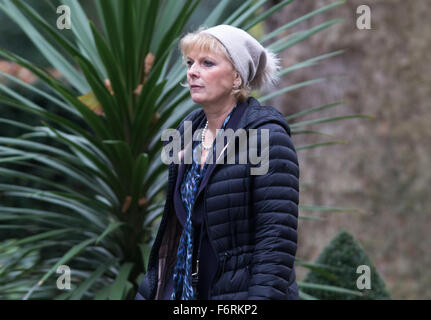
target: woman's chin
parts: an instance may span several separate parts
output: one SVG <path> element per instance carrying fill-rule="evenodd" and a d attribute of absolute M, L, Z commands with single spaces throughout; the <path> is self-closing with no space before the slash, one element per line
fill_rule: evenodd
<path fill-rule="evenodd" d="M 201 98 L 203 97 L 200 97 L 197 95 L 192 94 L 191 97 L 192 101 L 198 104 L 200 104 L 206 100 Z"/>

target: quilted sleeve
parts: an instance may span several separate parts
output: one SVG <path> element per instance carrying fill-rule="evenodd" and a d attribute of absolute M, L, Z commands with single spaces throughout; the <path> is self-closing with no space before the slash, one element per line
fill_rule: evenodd
<path fill-rule="evenodd" d="M 148 272 L 141 281 L 137 293 L 135 297 L 135 300 L 147 300 L 145 297 L 146 294 L 148 290 L 147 288 L 149 287 L 148 284 Z"/>
<path fill-rule="evenodd" d="M 251 203 L 253 212 L 255 233 L 254 234 L 255 248 L 250 266 L 250 279 L 248 293 L 248 299 L 288 299 L 288 287 L 293 283 L 292 274 L 297 246 L 297 233 L 299 190 L 299 166 L 296 151 L 290 136 L 280 124 L 268 123 L 259 127 L 257 145 L 264 155 L 265 147 L 269 149 L 269 161 L 266 174 L 251 175 L 251 192 L 252 196 Z M 260 143 L 260 129 L 269 129 L 269 143 Z M 259 167 L 259 163 L 252 166 Z"/>

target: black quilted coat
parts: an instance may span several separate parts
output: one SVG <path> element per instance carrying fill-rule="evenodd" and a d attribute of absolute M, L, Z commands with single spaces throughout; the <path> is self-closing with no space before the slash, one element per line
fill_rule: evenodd
<path fill-rule="evenodd" d="M 229 122 L 231 129 L 269 129 L 269 165 L 267 173 L 262 175 L 250 175 L 250 166 L 259 167 L 259 164 L 241 164 L 215 163 L 208 166 L 207 173 L 203 182 L 205 191 L 198 195 L 195 205 L 197 210 L 201 210 L 207 226 L 208 238 L 217 260 L 217 271 L 208 293 L 209 299 L 241 300 L 250 299 L 298 299 L 298 291 L 294 266 L 294 262 L 297 246 L 297 233 L 299 190 L 299 168 L 296 151 L 291 139 L 290 128 L 283 115 L 271 106 L 260 106 L 258 101 L 252 97 L 239 104 L 241 113 Z M 175 265 L 176 251 L 182 230 L 174 211 L 173 194 L 179 165 L 172 163 L 169 167 L 169 175 L 166 204 L 158 232 L 151 251 L 146 275 L 140 285 L 135 299 L 160 299 L 165 285 L 168 270 Z M 190 113 L 185 119 L 193 122 L 193 132 L 205 115 L 201 108 Z M 177 129 L 184 135 L 184 120 Z M 260 144 L 260 134 L 257 140 Z"/>

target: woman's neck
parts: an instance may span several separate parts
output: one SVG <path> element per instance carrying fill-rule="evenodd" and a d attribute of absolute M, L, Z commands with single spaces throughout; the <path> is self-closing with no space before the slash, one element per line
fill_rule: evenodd
<path fill-rule="evenodd" d="M 237 102 L 232 102 L 230 103 L 225 105 L 221 108 L 216 109 L 214 108 L 209 109 L 209 108 L 204 109 L 208 123 L 207 131 L 211 132 L 211 136 L 215 138 L 216 130 L 221 128 L 224 121 L 227 116 L 230 112 L 235 106 Z"/>

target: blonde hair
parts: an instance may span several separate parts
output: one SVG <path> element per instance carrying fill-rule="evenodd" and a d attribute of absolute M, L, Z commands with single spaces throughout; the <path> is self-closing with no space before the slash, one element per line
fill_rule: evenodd
<path fill-rule="evenodd" d="M 186 57 L 192 50 L 196 49 L 200 51 L 213 53 L 224 56 L 231 64 L 234 71 L 240 75 L 235 66 L 232 59 L 223 44 L 213 37 L 207 34 L 199 33 L 207 28 L 201 26 L 199 29 L 193 32 L 187 34 L 180 40 L 179 45 L 180 50 L 182 54 L 183 64 L 187 65 L 186 64 Z M 241 84 L 238 88 L 233 88 L 232 93 L 236 98 L 237 100 L 242 101 L 246 100 L 251 90 L 249 86 L 245 85 L 245 81 L 241 77 Z"/>

